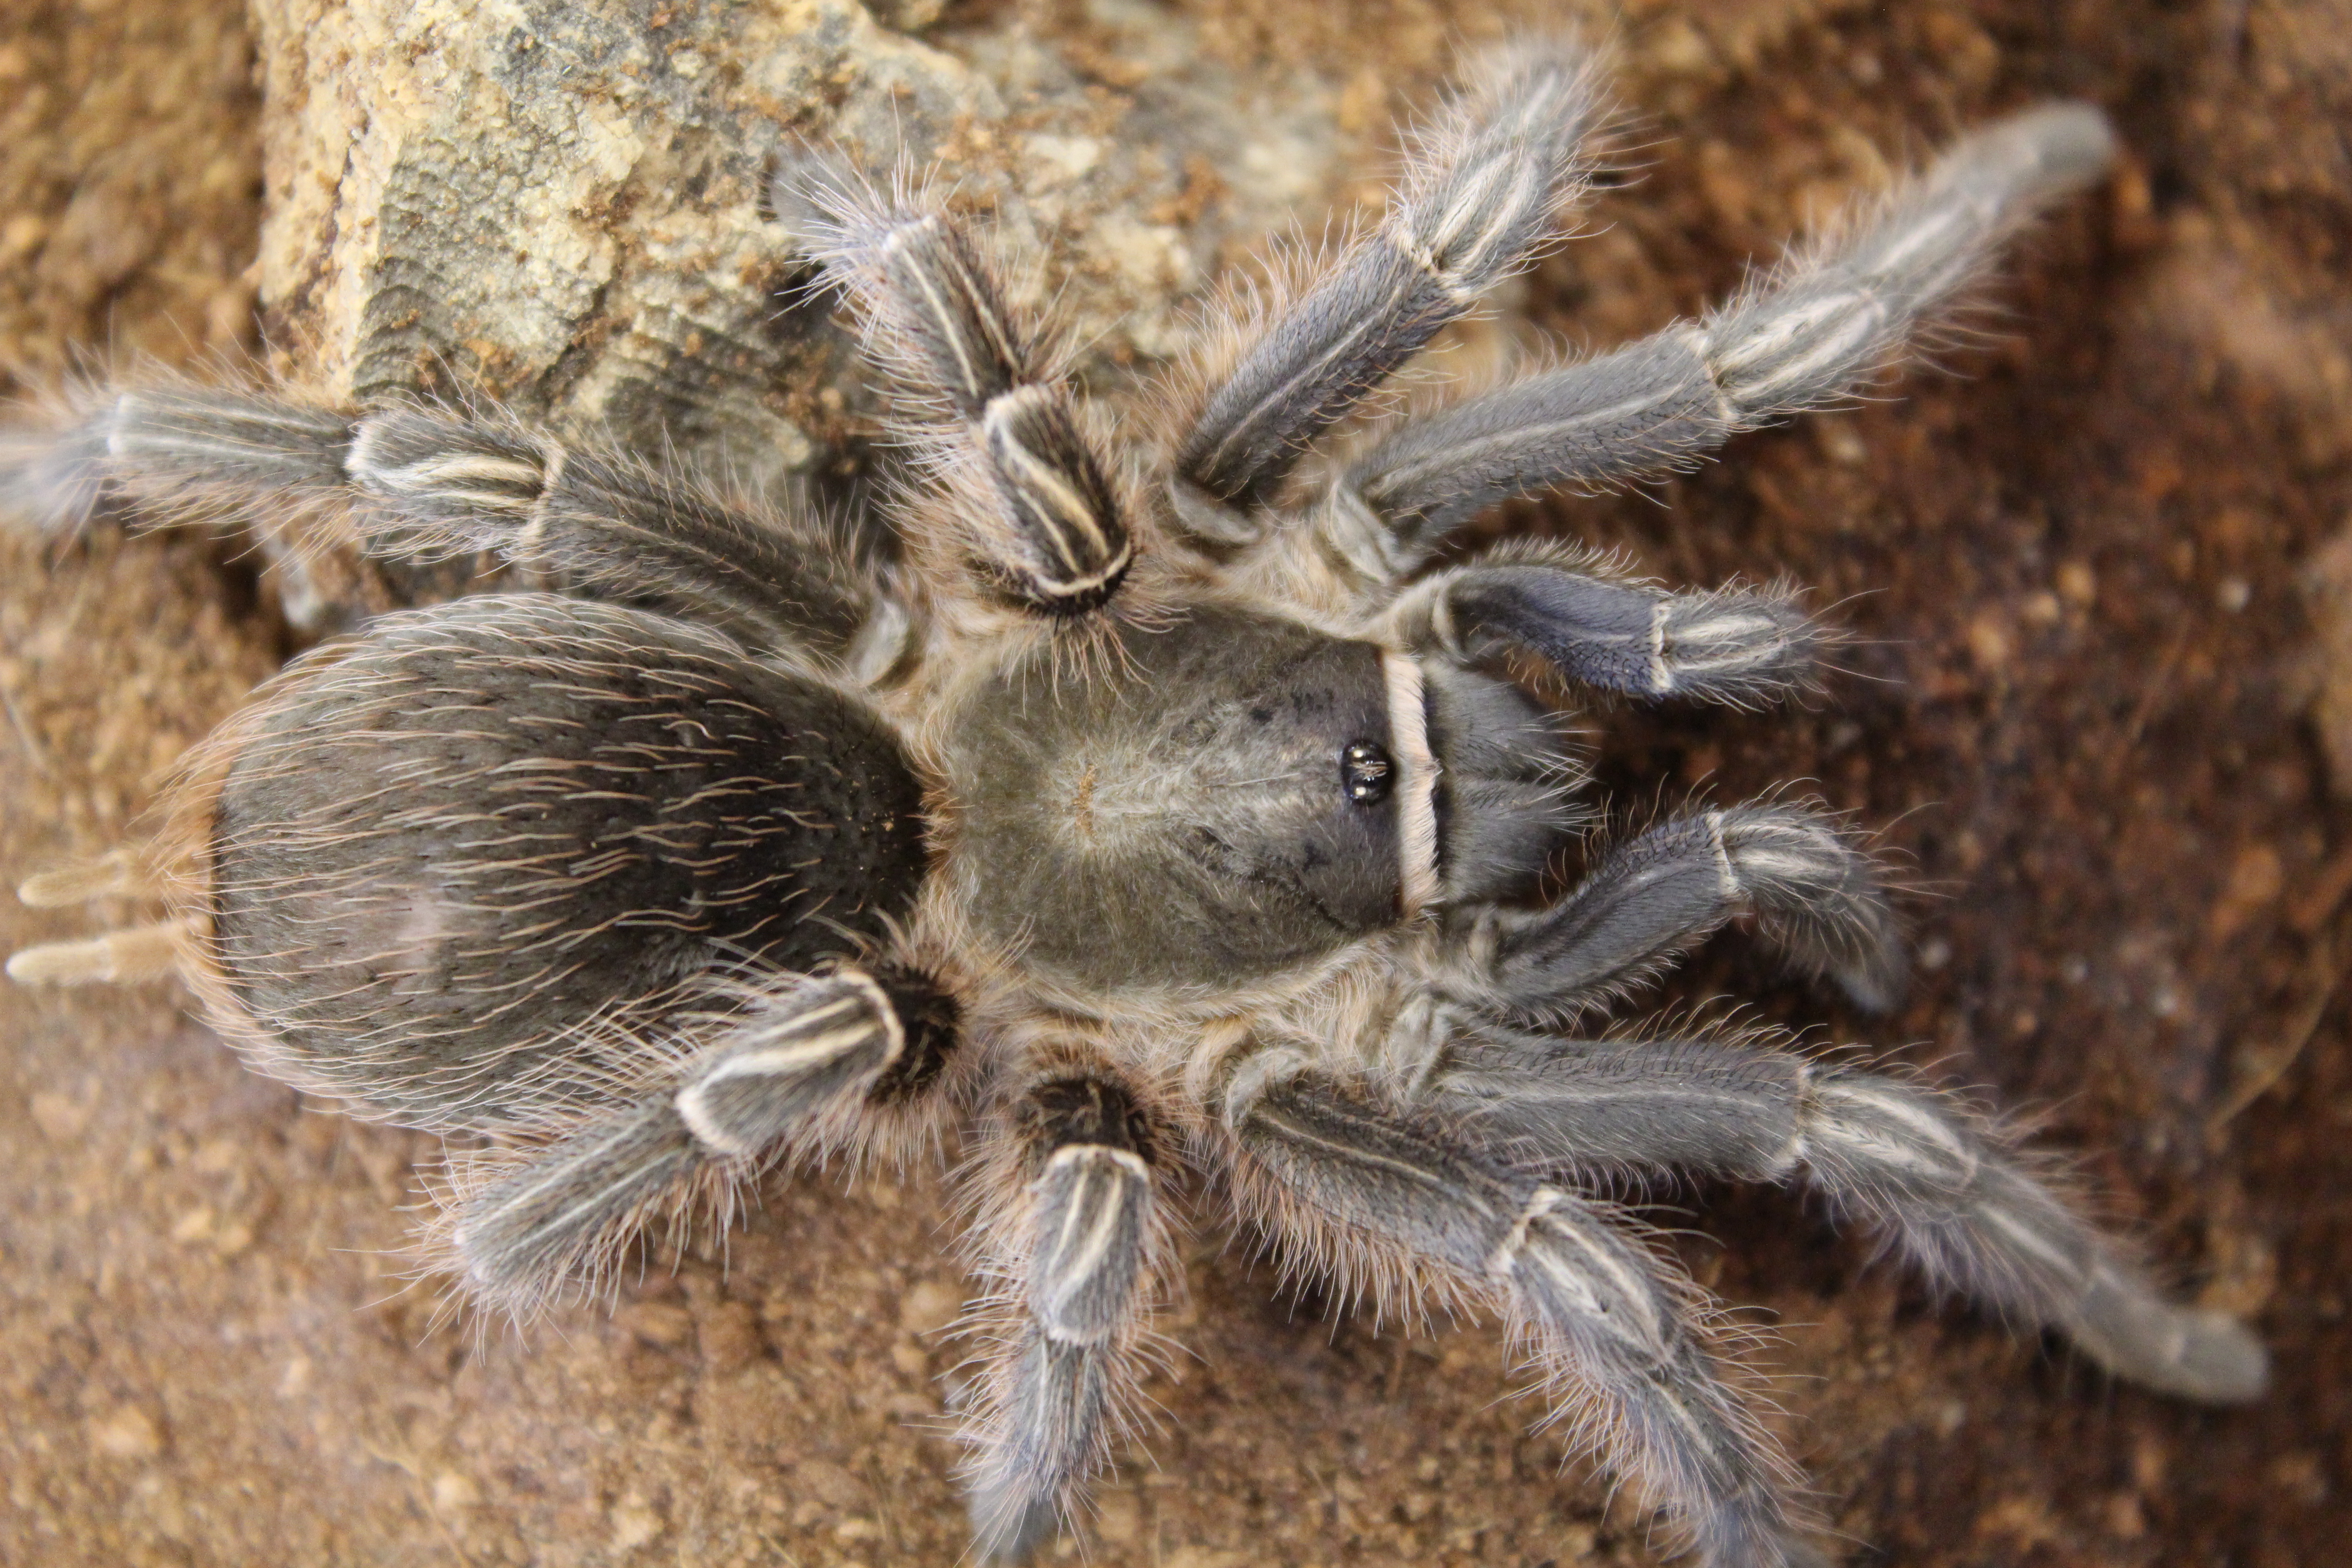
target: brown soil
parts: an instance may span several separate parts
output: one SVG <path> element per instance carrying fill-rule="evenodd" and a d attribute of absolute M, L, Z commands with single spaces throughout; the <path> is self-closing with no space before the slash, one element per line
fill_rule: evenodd
<path fill-rule="evenodd" d="M 1609 229 L 1545 266 L 1528 299 L 1539 324 L 1604 342 L 1647 329 L 1720 291 L 1881 148 L 1919 147 L 2002 107 L 2063 93 L 2105 103 L 2132 153 L 2112 192 L 2056 223 L 2018 268 L 2001 334 L 1885 402 L 1756 437 L 1662 496 L 1529 508 L 1509 521 L 1618 544 L 1677 581 L 1783 572 L 1817 586 L 1860 637 L 1829 698 L 1793 715 L 1602 717 L 1603 778 L 1622 803 L 1810 778 L 1912 860 L 1922 974 L 1901 1016 L 1869 1024 L 1781 982 L 1736 938 L 1710 944 L 1675 995 L 1738 994 L 1830 1040 L 1874 1039 L 2026 1107 L 2179 1277 L 2263 1328 L 2279 1385 L 2247 1411 L 2204 1413 L 2110 1384 L 2066 1355 L 1937 1303 L 1779 1193 L 1694 1194 L 1687 1259 L 1726 1299 L 1773 1313 L 1782 1424 L 1855 1562 L 2315 1565 L 2352 1535 L 2345 1284 L 2352 1260 L 2352 999 L 2340 995 L 2352 831 L 2305 714 L 2341 616 L 2297 575 L 2352 512 L 2352 319 L 2341 294 L 2352 230 L 2352 16 L 2332 0 L 1629 6 L 1634 81 L 1659 142 L 1638 185 L 1599 205 Z M 517 1342 L 440 1328 L 398 1258 L 425 1141 L 352 1122 L 248 1074 L 155 990 L 0 994 L 0 1561 L 30 1563 L 952 1563 L 963 1536 L 939 1421 L 956 1295 L 941 1184 L 782 1183 L 730 1246 Z M 1289 1294 L 1212 1223 L 1192 1254 L 1181 1362 L 1154 1383 L 1163 1428 L 1105 1490 L 1095 1560 L 1117 1565 L 1643 1562 L 1643 1518 L 1559 1464 L 1483 1328 L 1402 1335 Z M 236 7 L 209 0 L 18 1 L 0 21 L 0 351 L 39 378 L 80 344 L 182 360 L 248 342 L 259 156 Z M 163 769 L 283 653 L 243 566 L 202 540 L 97 535 L 56 550 L 0 533 L 0 865 L 10 876 L 114 844 Z M 1236 59 L 1380 59 L 1373 39 L 1433 37 L 1441 22 L 1406 0 L 1324 13 L 1255 0 L 1192 0 Z M 144 910 L 0 910 L 0 948 L 74 935 Z"/>

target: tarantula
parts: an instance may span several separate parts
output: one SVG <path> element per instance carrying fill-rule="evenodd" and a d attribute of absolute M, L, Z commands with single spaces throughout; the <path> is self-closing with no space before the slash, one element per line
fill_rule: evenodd
<path fill-rule="evenodd" d="M 19 953 L 14 975 L 70 980 L 177 967 L 215 1026 L 257 1068 L 375 1116 L 478 1144 L 447 1173 L 436 1255 L 478 1300 L 521 1314 L 602 1282 L 634 1236 L 789 1163 L 908 1153 L 965 1128 L 982 1351 L 965 1478 L 982 1553 L 1017 1558 L 1071 1515 L 1119 1428 L 1171 1262 L 1171 1183 L 1193 1167 L 1295 1267 L 1392 1304 L 1495 1310 L 1616 1474 L 1637 1480 L 1720 1568 L 1811 1559 L 1791 1473 L 1707 1348 L 1700 1293 L 1588 1188 L 1662 1172 L 1807 1182 L 1934 1276 L 2021 1323 L 2057 1330 L 2118 1375 L 2195 1400 L 2250 1399 L 2266 1379 L 2263 1350 L 2236 1321 L 2176 1306 L 1960 1104 L 1916 1083 L 1698 1028 L 1595 1038 L 1570 1022 L 1736 916 L 1866 1009 L 1891 1004 L 1906 966 L 1872 861 L 1833 818 L 1786 800 L 1691 812 L 1595 854 L 1580 884 L 1547 898 L 1546 870 L 1587 828 L 1565 720 L 1527 687 L 1754 705 L 1801 686 L 1826 638 L 1785 586 L 1664 591 L 1568 548 L 1522 545 L 1439 563 L 1460 527 L 1510 496 L 1622 484 L 1693 464 L 1739 431 L 1849 395 L 2038 207 L 2098 177 L 2112 141 L 2095 110 L 2049 106 L 1977 132 L 1884 204 L 1711 313 L 1614 352 L 1324 439 L 1441 330 L 1538 252 L 1593 169 L 1596 70 L 1572 47 L 1524 44 L 1487 59 L 1421 137 L 1384 219 L 1223 324 L 1219 354 L 1165 428 L 1115 442 L 1074 397 L 1043 327 L 1008 306 L 998 261 L 939 205 L 810 150 L 778 178 L 777 214 L 860 316 L 920 479 L 892 507 L 898 552 L 484 412 L 418 404 L 350 413 L 233 389 L 100 390 L 15 451 L 13 484 L 56 525 L 101 504 L 277 531 L 325 519 L 373 557 L 416 563 L 491 553 L 541 585 L 389 614 L 293 661 L 183 768 L 155 856 L 177 901 L 169 925 Z"/>

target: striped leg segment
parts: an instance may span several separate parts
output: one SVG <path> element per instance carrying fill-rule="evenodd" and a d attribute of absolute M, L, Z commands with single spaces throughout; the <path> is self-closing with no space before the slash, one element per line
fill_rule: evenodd
<path fill-rule="evenodd" d="M 1038 331 L 1010 306 L 987 258 L 945 214 L 884 198 L 856 175 L 814 153 L 779 176 L 777 207 L 802 228 L 804 244 L 866 318 L 868 352 L 897 381 L 919 416 L 910 430 L 948 478 L 968 479 L 976 503 L 967 520 L 983 572 L 1013 597 L 1043 615 L 1076 615 L 1097 608 L 1115 595 L 1133 561 L 1134 542 L 1119 490 L 1081 426 L 1077 407 Z"/>
<path fill-rule="evenodd" d="M 1473 1030 L 1457 1042 L 1426 1087 L 1429 1109 L 1479 1144 L 1504 1152 L 1521 1168 L 1697 1172 L 1754 1181 L 1802 1177 L 1842 1209 L 1875 1224 L 1935 1283 L 1967 1295 L 2018 1323 L 2061 1331 L 2117 1376 L 2171 1394 L 2216 1404 L 2252 1399 L 2266 1384 L 2267 1361 L 2260 1343 L 2235 1320 L 2168 1303 L 2141 1269 L 2018 1159 L 1996 1131 L 1953 1097 L 1916 1083 L 1740 1043 L 1684 1040 L 1592 1043 L 1483 1039 Z"/>
<path fill-rule="evenodd" d="M 1800 1142 L 1799 1112 L 1810 1064 L 1799 1055 L 1727 1041 L 1684 1037 L 1590 1042 L 1518 1034 L 1456 1017 L 1439 1068 L 1430 1075 L 1424 1091 L 1430 1110 L 1454 1121 L 1472 1142 L 1525 1169 L 1613 1174 L 1706 1173 L 1747 1180 L 1777 1180 L 1787 1173 Z"/>
<path fill-rule="evenodd" d="M 2242 1324 L 2221 1314 L 2176 1306 L 2071 1206 L 2017 1163 L 1980 1123 L 1948 1097 L 1916 1085 L 1861 1072 L 1817 1068 L 1807 1074 L 1800 1112 L 1803 1167 L 1810 1181 L 1842 1207 L 1875 1222 L 1931 1278 L 2022 1322 L 2056 1329 L 2119 1377 L 2175 1395 L 2211 1403 L 2240 1404 L 2258 1396 L 2267 1384 L 2267 1356 L 2258 1340 Z"/>
<path fill-rule="evenodd" d="M 1402 636 L 1418 646 L 1438 647 L 1468 664 L 1486 662 L 1517 650 L 1532 654 L 1580 685 L 1653 700 L 1688 699 L 1748 707 L 1786 696 L 1809 679 L 1825 636 L 1786 588 L 1670 592 L 1543 564 L 1471 564 L 1431 578 L 1407 593 L 1393 613 Z"/>
<path fill-rule="evenodd" d="M 1014 1213 L 996 1217 L 989 1267 L 1005 1281 L 1003 1331 L 985 1383 L 987 1402 L 965 1472 L 978 1548 L 987 1561 L 1017 1562 L 1062 1528 L 1082 1501 L 1084 1486 L 1108 1462 L 1110 1442 L 1121 1425 L 1164 1238 L 1157 1186 L 1157 1141 L 1132 1095 L 1106 1072 L 1078 1070 L 1033 1085 L 1016 1110 Z"/>
<path fill-rule="evenodd" d="M 100 502 L 126 505 L 149 519 L 222 522 L 253 531 L 282 552 L 300 553 L 312 519 L 342 518 L 372 556 L 428 563 L 488 552 L 588 595 L 669 610 L 758 647 L 804 649 L 849 666 L 890 660 L 903 619 L 824 530 L 751 505 L 723 500 L 693 482 L 614 453 L 581 449 L 516 425 L 443 408 L 401 407 L 359 416 L 224 388 L 165 387 L 93 394 L 80 400 L 59 428 L 16 432 L 0 448 L 0 489 L 53 526 L 70 526 Z"/>
<path fill-rule="evenodd" d="M 2098 178 L 2114 157 L 2114 138 L 2100 112 L 2085 105 L 2056 105 L 2021 115 L 1967 138 L 1876 211 L 1851 215 L 1826 241 L 1696 323 L 1680 324 L 1623 349 L 1503 387 L 1423 420 L 1403 424 L 1346 468 L 1326 519 L 1357 555 L 1409 573 L 1462 523 L 1499 500 L 1559 487 L 1599 490 L 1694 466 L 1738 431 L 1846 399 L 1900 356 L 1906 340 L 1980 278 L 1998 246 L 2037 212 Z"/>
<path fill-rule="evenodd" d="M 490 550 L 586 595 L 664 609 L 731 634 L 753 647 L 805 648 L 847 665 L 888 662 L 903 617 L 851 562 L 847 545 L 812 522 L 719 498 L 690 481 L 622 455 L 562 445 L 544 434 L 425 409 L 398 409 L 360 419 L 344 462 L 352 483 L 365 496 L 355 519 L 371 552 L 426 560 Z"/>
<path fill-rule="evenodd" d="M 448 1226 L 448 1246 L 465 1282 L 484 1300 L 522 1318 L 567 1290 L 594 1289 L 631 1238 L 656 1218 L 675 1217 L 699 1189 L 726 1186 L 780 1159 L 820 1156 L 853 1144 L 877 1105 L 902 1098 L 936 1079 L 955 1045 L 951 1004 L 925 979 L 906 972 L 843 966 L 827 974 L 788 979 L 750 996 L 737 1012 L 710 1021 L 706 1045 L 643 1096 L 590 1116 L 490 1181 L 463 1193 Z"/>
<path fill-rule="evenodd" d="M 1546 910 L 1485 909 L 1461 921 L 1454 957 L 1465 990 L 1512 1011 L 1540 1014 L 1644 978 L 1737 914 L 1751 913 L 1768 938 L 1800 965 L 1832 976 L 1858 1005 L 1881 1011 L 1897 999 L 1907 970 L 1901 942 L 1869 859 L 1832 823 L 1802 808 L 1753 805 L 1671 820 L 1606 855 L 1570 896 Z"/>
<path fill-rule="evenodd" d="M 1448 322 L 1466 312 L 1497 281 L 1526 265 L 1549 235 L 1559 209 L 1580 192 L 1592 166 L 1579 148 L 1599 117 L 1601 102 L 1591 58 L 1561 47 L 1525 46 L 1492 56 L 1424 136 L 1382 225 L 1347 250 L 1328 274 L 1282 313 L 1213 395 L 1180 448 L 1177 480 L 1211 507 L 1246 509 L 1269 500 L 1313 438 L 1346 414 Z"/>
<path fill-rule="evenodd" d="M 1622 1230 L 1603 1207 L 1477 1152 L 1433 1125 L 1355 1098 L 1321 1079 L 1301 1079 L 1271 1088 L 1226 1113 L 1245 1158 L 1262 1170 L 1268 1218 L 1304 1256 L 1342 1259 L 1374 1276 L 1432 1266 L 1496 1301 L 1528 1344 L 1538 1365 L 1590 1401 L 1583 1433 L 1612 1473 L 1633 1477 L 1692 1538 L 1699 1561 L 1716 1568 L 1775 1568 L 1820 1561 L 1800 1538 L 1788 1498 L 1791 1469 L 1716 1369 L 1693 1321 L 1697 1292 Z"/>

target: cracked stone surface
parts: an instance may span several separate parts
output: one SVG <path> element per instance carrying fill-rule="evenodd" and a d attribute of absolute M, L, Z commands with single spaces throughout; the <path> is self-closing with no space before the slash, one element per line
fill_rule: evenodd
<path fill-rule="evenodd" d="M 2329 2 L 1643 0 L 1614 9 L 1625 170 L 1564 248 L 1454 342 L 1451 369 L 1545 341 L 1606 345 L 1699 307 L 1801 225 L 1976 121 L 2053 95 L 2104 103 L 2130 151 L 2117 181 L 2024 247 L 1982 336 L 1857 409 L 1754 437 L 1654 495 L 1518 506 L 1494 527 L 1589 538 L 1677 583 L 1788 573 L 1858 633 L 1826 698 L 1781 715 L 1593 714 L 1601 781 L 1621 809 L 1802 779 L 1906 858 L 1921 975 L 1903 1013 L 1874 1023 L 1785 983 L 1736 935 L 1708 944 L 1665 1001 L 1735 995 L 1824 1043 L 1869 1042 L 2025 1108 L 2168 1270 L 2207 1302 L 2254 1317 L 2278 1356 L 2279 1388 L 2248 1411 L 2203 1413 L 2108 1384 L 2063 1353 L 1938 1303 L 1780 1192 L 1676 1194 L 1685 1262 L 1776 1331 L 1759 1360 L 1847 1561 L 1913 1564 L 2310 1564 L 2352 1528 L 2345 1279 L 2352 1275 L 2352 1011 L 2337 988 L 2351 935 L 2352 320 L 2340 284 L 2352 237 L 2352 27 Z M 1490 4 L 938 0 L 520 4 L 26 0 L 0 23 L 0 361 L 30 390 L 76 362 L 241 360 L 337 396 L 456 389 L 772 487 L 852 498 L 884 463 L 845 338 L 802 297 L 760 195 L 768 163 L 796 135 L 946 170 L 955 203 L 1025 252 L 1075 327 L 1087 385 L 1118 405 L 1182 343 L 1206 289 L 1275 231 L 1375 211 L 1394 118 L 1440 79 L 1449 47 L 1560 12 Z M 746 1226 L 520 1340 L 444 1325 L 400 1254 L 430 1141 L 356 1122 L 248 1075 L 160 988 L 0 995 L 0 1561 L 66 1564 L 952 1564 L 963 1542 L 943 1413 L 960 1358 L 945 1181 L 778 1180 Z M 1152 1434 L 1103 1491 L 1090 1560 L 1142 1566 L 1645 1563 L 1648 1521 L 1561 1458 L 1482 1324 L 1399 1331 L 1296 1293 L 1203 1215 Z M 0 528 L 0 869 L 5 879 L 122 841 L 165 768 L 296 645 L 272 592 L 232 543 L 173 533 L 47 545 Z M 152 912 L 120 899 L 84 910 L 0 909 L 0 947 L 76 935 Z"/>

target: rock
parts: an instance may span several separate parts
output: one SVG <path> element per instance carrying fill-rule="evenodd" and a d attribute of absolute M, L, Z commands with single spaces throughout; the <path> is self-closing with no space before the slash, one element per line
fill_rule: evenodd
<path fill-rule="evenodd" d="M 723 465 L 735 481 L 772 487 L 811 465 L 828 420 L 819 390 L 843 374 L 826 310 L 792 302 L 803 272 L 762 198 L 777 156 L 800 140 L 837 146 L 870 171 L 943 169 L 950 201 L 1034 267 L 1015 267 L 1016 294 L 1067 324 L 1090 370 L 1166 356 L 1183 341 L 1179 308 L 1228 234 L 1262 232 L 1325 188 L 1339 147 L 1329 84 L 1306 75 L 1279 109 L 1244 100 L 1266 84 L 1207 58 L 1177 13 L 1133 5 L 1093 31 L 1086 65 L 1014 17 L 957 36 L 954 49 L 893 31 L 852 0 L 741 6 L 591 3 L 264 0 L 254 8 L 268 107 L 264 124 L 270 205 L 258 262 L 261 299 L 290 374 L 334 397 L 372 402 L 426 390 L 493 397 L 527 416 L 603 432 L 628 447 Z M 905 25 L 927 14 L 917 5 L 887 12 Z"/>

